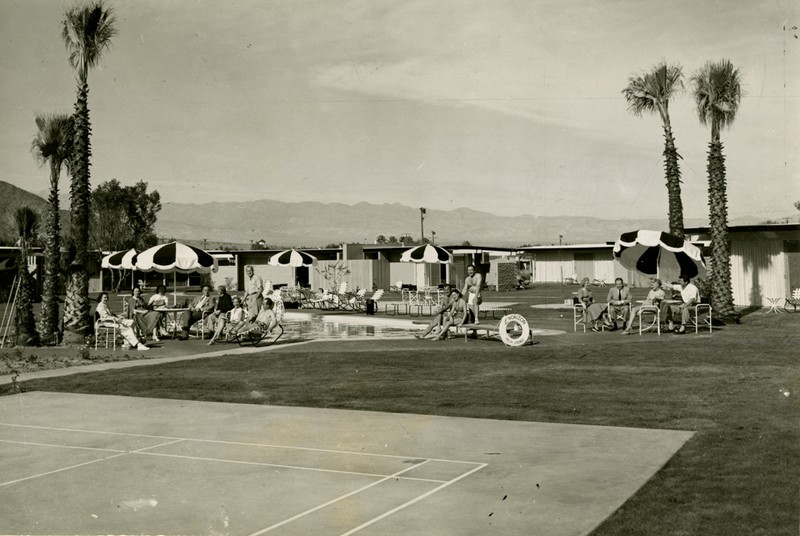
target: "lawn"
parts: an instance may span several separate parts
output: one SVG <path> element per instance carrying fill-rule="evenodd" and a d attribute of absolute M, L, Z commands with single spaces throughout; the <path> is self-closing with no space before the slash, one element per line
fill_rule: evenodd
<path fill-rule="evenodd" d="M 407 341 L 330 342 L 279 348 L 260 354 L 196 360 L 22 382 L 23 390 L 44 390 L 244 403 L 351 409 L 528 421 L 689 430 L 697 431 L 693 438 L 644 486 L 596 530 L 594 535 L 733 535 L 796 535 L 799 527 L 800 471 L 800 363 L 800 315 L 766 315 L 761 312 L 745 316 L 742 325 L 723 327 L 712 334 L 621 336 L 617 333 L 573 334 L 540 338 L 538 345 L 512 349 L 492 341 Z M 0 393 L 9 394 L 13 386 L 3 386 Z M 559 317 L 559 311 L 536 312 Z"/>

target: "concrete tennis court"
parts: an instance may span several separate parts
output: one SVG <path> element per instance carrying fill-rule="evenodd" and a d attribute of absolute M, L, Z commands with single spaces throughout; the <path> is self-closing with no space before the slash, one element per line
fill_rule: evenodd
<path fill-rule="evenodd" d="M 162 534 L 427 535 L 510 534 L 577 535 L 588 533 L 633 494 L 691 437 L 692 432 L 535 423 L 398 414 L 57 393 L 32 392 L 0 398 L 0 534 Z"/>

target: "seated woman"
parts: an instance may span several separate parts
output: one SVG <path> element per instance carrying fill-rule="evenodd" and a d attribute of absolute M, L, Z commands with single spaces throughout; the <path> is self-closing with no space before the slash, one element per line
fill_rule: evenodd
<path fill-rule="evenodd" d="M 643 307 L 657 307 L 660 309 L 661 304 L 665 298 L 665 293 L 662 287 L 662 283 L 661 279 L 655 278 L 650 281 L 651 285 L 651 289 L 642 305 L 638 306 L 633 309 L 622 333 L 625 335 L 629 335 L 635 318 L 636 318 L 638 311 Z"/>
<path fill-rule="evenodd" d="M 599 322 L 606 310 L 604 306 L 598 303 L 594 303 L 591 289 L 589 289 L 589 277 L 582 278 L 581 286 L 577 292 L 577 296 L 578 304 L 583 304 L 583 314 L 584 320 L 587 324 L 591 323 L 591 329 L 596 332 L 600 332 Z"/>
<path fill-rule="evenodd" d="M 450 312 L 443 315 L 444 322 L 439 333 L 434 340 L 443 340 L 449 338 L 449 329 L 453 324 L 460 328 L 466 321 L 468 316 L 469 308 L 461 292 L 457 289 L 453 289 L 450 293 Z"/>
<path fill-rule="evenodd" d="M 116 325 L 126 342 L 126 345 L 141 351 L 149 350 L 150 349 L 139 341 L 132 327 L 135 322 L 131 319 L 125 319 L 111 312 L 108 306 L 108 293 L 102 292 L 99 296 L 99 303 L 96 308 L 96 312 L 101 322 L 112 323 Z"/>
<path fill-rule="evenodd" d="M 413 335 L 419 339 L 423 339 L 436 328 L 441 328 L 445 320 L 445 316 L 448 315 L 453 303 L 451 296 L 451 291 L 452 287 L 447 283 L 444 287 L 444 299 L 441 305 L 433 310 L 433 317 L 428 325 L 422 333 Z"/>
<path fill-rule="evenodd" d="M 155 309 L 168 307 L 169 303 L 169 299 L 166 295 L 166 286 L 162 285 L 158 285 L 155 294 L 149 298 L 147 308 L 150 309 Z M 162 337 L 167 335 L 166 330 L 164 314 L 162 313 L 160 318 L 159 327 L 159 333 Z"/>
<path fill-rule="evenodd" d="M 149 310 L 148 304 L 143 297 L 141 288 L 137 286 L 132 289 L 128 310 L 129 318 L 133 319 L 140 333 L 144 336 L 152 332 L 153 341 L 157 342 L 160 341 L 158 334 L 158 329 L 162 322 L 163 313 L 157 311 Z"/>
<path fill-rule="evenodd" d="M 206 319 L 207 327 L 214 332 L 207 345 L 213 345 L 221 334 L 226 324 L 229 324 L 230 313 L 238 307 L 242 317 L 245 313 L 241 306 L 241 302 L 239 297 L 231 297 L 227 292 L 227 288 L 223 286 L 219 286 L 219 295 L 215 310 Z"/>
<path fill-rule="evenodd" d="M 249 331 L 259 330 L 264 332 L 265 335 L 270 333 L 274 328 L 278 326 L 278 320 L 273 310 L 274 304 L 272 298 L 268 297 L 263 300 L 262 306 L 257 315 L 254 321 L 245 322 L 237 328 L 229 331 L 229 336 L 232 337 L 247 333 Z"/>

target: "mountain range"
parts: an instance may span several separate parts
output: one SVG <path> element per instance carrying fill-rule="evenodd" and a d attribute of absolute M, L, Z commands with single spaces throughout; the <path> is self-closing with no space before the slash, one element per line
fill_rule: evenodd
<path fill-rule="evenodd" d="M 362 202 L 352 205 L 309 201 L 292 203 L 269 200 L 258 200 L 245 202 L 216 202 L 200 204 L 166 202 L 158 216 L 156 231 L 159 237 L 206 244 L 210 250 L 225 246 L 245 248 L 261 240 L 273 247 L 312 247 L 343 243 L 374 243 L 379 235 L 399 237 L 407 234 L 418 240 L 420 233 L 420 210 L 397 203 L 380 205 Z M 460 245 L 467 241 L 474 245 L 510 247 L 529 245 L 603 243 L 614 240 L 623 232 L 638 229 L 667 229 L 666 218 L 632 219 L 604 219 L 578 216 L 544 217 L 531 215 L 503 216 L 466 208 L 447 211 L 427 208 L 424 221 L 425 237 L 430 238 L 435 231 L 435 243 L 442 245 Z M 17 206 L 27 205 L 43 215 L 47 202 L 44 198 L 0 180 L 0 237 L 14 237 L 13 212 Z M 754 224 L 760 222 L 753 218 L 732 219 L 730 225 Z M 686 219 L 686 227 L 707 225 L 707 219 Z M 66 214 L 62 219 L 66 225 L 68 218 Z"/>
<path fill-rule="evenodd" d="M 362 202 L 353 205 L 312 202 L 290 203 L 268 200 L 245 202 L 216 202 L 199 205 L 179 203 L 165 203 L 160 213 L 156 228 L 159 236 L 182 238 L 207 238 L 209 242 L 220 241 L 247 243 L 262 240 L 272 246 L 321 246 L 333 243 L 374 243 L 378 235 L 399 237 L 407 234 L 418 240 L 420 234 L 420 209 L 395 203 L 378 205 Z M 586 217 L 501 216 L 466 208 L 447 211 L 427 209 L 424 222 L 425 237 L 430 238 L 435 231 L 435 243 L 442 245 L 459 245 L 467 241 L 474 245 L 519 246 L 523 244 L 558 244 L 560 236 L 563 243 L 591 243 L 613 241 L 623 232 L 641 228 L 662 229 L 666 227 L 666 219 L 629 219 L 609 220 Z M 704 225 L 704 220 L 686 221 L 687 225 Z"/>

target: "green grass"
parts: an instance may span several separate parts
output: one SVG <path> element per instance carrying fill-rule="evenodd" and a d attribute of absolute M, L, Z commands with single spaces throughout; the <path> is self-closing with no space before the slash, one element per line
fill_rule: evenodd
<path fill-rule="evenodd" d="M 529 421 L 690 430 L 697 433 L 656 475 L 593 533 L 599 535 L 797 535 L 800 470 L 800 364 L 800 315 L 766 315 L 759 313 L 746 316 L 742 326 L 727 326 L 711 335 L 654 335 L 623 337 L 616 333 L 542 337 L 536 346 L 510 349 L 496 342 L 452 340 L 448 342 L 406 341 L 319 343 L 246 356 L 205 359 L 23 382 L 23 390 L 45 390 L 245 403 L 368 410 Z"/>

